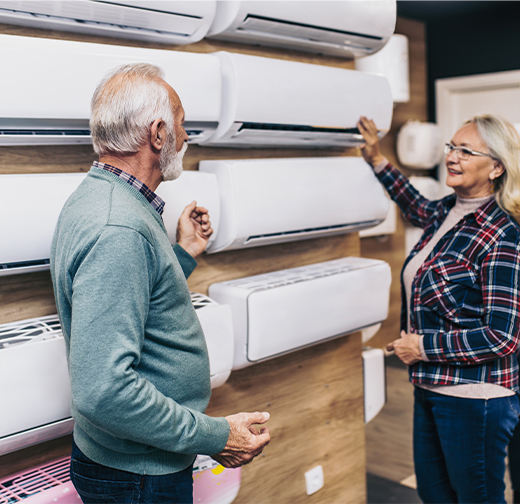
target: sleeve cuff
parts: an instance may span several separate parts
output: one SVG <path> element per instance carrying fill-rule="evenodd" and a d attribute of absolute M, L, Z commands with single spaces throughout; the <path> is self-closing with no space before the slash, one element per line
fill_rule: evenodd
<path fill-rule="evenodd" d="M 176 255 L 180 265 L 182 269 L 186 279 L 187 279 L 196 267 L 198 262 L 185 250 L 177 243 L 173 245 L 173 249 Z"/>
<path fill-rule="evenodd" d="M 379 173 L 383 171 L 389 163 L 389 162 L 385 157 L 377 166 L 373 167 L 373 169 L 375 173 Z"/>
<path fill-rule="evenodd" d="M 230 432 L 230 426 L 228 421 L 223 417 L 216 418 L 214 417 L 206 417 L 212 426 L 208 430 L 208 435 L 204 444 L 204 450 L 199 452 L 199 454 L 212 456 L 219 453 L 226 447 Z"/>
<path fill-rule="evenodd" d="M 428 362 L 429 360 L 425 352 L 424 345 L 424 336 L 421 336 L 419 342 L 419 347 L 422 358 L 423 361 Z"/>

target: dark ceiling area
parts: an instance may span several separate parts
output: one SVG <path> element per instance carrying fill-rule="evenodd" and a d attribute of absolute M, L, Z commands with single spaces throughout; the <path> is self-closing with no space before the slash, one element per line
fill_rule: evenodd
<path fill-rule="evenodd" d="M 433 22 L 447 20 L 456 17 L 460 17 L 459 21 L 463 26 L 467 17 L 486 15 L 503 16 L 520 15 L 520 1 L 484 0 L 480 1 L 464 0 L 460 1 L 440 0 L 397 0 L 397 15 L 403 17 L 425 22 Z"/>
<path fill-rule="evenodd" d="M 520 70 L 520 1 L 504 1 L 500 0 L 490 1 L 408 0 L 397 0 L 397 16 L 425 23 L 426 44 L 427 52 L 428 112 L 429 120 L 435 121 L 435 81 L 439 79 L 516 70 Z"/>

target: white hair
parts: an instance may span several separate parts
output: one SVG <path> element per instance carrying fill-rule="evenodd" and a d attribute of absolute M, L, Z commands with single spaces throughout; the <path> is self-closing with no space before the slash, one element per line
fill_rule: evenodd
<path fill-rule="evenodd" d="M 493 181 L 493 186 L 495 197 L 500 207 L 520 223 L 520 136 L 514 126 L 503 118 L 490 114 L 472 117 L 465 124 L 475 123 L 479 135 L 489 151 L 490 155 L 504 167 L 504 173 Z"/>
<path fill-rule="evenodd" d="M 157 66 L 145 63 L 138 63 L 120 66 L 114 69 L 106 75 L 97 87 L 92 98 L 90 125 L 94 150 L 98 155 L 115 154 L 133 154 L 139 151 L 140 147 L 144 144 L 149 133 L 151 124 L 157 119 L 162 119 L 169 128 L 174 128 L 173 112 L 168 91 L 160 80 L 164 77 L 164 72 Z"/>

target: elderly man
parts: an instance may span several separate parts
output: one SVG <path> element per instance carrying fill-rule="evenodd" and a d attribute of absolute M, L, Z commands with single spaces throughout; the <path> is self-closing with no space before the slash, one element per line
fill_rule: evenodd
<path fill-rule="evenodd" d="M 196 454 L 211 455 L 226 467 L 237 467 L 252 460 L 271 439 L 265 426 L 259 430 L 252 424 L 264 424 L 270 416 L 266 413 L 241 413 L 220 419 L 204 415 L 210 396 L 209 361 L 203 333 L 191 301 L 186 279 L 196 266 L 195 256 L 202 252 L 212 231 L 207 211 L 193 203 L 186 208 L 179 221 L 177 245 L 171 247 L 161 217 L 164 203 L 154 192 L 162 181 L 175 179 L 181 174 L 187 136 L 183 127 L 184 111 L 177 93 L 163 80 L 160 68 L 145 63 L 118 67 L 100 83 L 92 99 L 91 126 L 94 148 L 99 157 L 85 180 L 64 205 L 54 236 L 51 257 L 51 269 L 56 301 L 66 343 L 72 391 L 72 414 L 75 420 L 74 440 L 71 464 L 71 479 L 84 502 L 192 502 L 192 465 Z"/>

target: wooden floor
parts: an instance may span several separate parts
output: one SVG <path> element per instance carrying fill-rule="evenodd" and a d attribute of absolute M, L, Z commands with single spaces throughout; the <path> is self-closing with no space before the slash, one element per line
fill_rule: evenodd
<path fill-rule="evenodd" d="M 412 434 L 413 424 L 413 387 L 408 380 L 408 370 L 399 364 L 394 356 L 386 357 L 387 402 L 382 410 L 366 427 L 367 473 L 410 487 L 415 489 L 415 479 L 413 461 Z M 506 499 L 508 503 L 512 503 L 512 492 L 508 472 L 506 472 Z"/>

